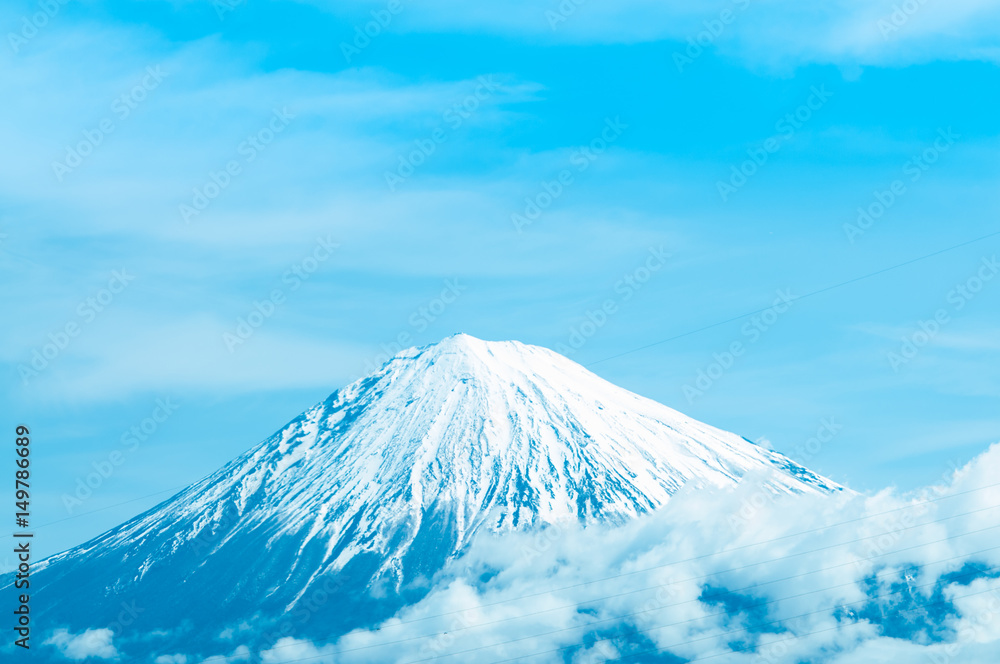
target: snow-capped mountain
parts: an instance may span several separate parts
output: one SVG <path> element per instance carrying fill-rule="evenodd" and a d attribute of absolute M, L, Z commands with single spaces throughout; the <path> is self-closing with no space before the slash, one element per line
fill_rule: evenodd
<path fill-rule="evenodd" d="M 458 334 L 436 344 L 399 353 L 375 373 L 340 390 L 225 467 L 145 513 L 91 541 L 39 564 L 32 577 L 42 602 L 39 620 L 76 629 L 107 626 L 133 600 L 140 611 L 134 622 L 147 632 L 184 625 L 189 638 L 214 638 L 220 631 L 245 623 L 262 633 L 281 616 L 300 609 L 318 588 L 343 596 L 309 612 L 320 616 L 328 634 L 385 616 L 395 604 L 371 597 L 412 597 L 426 591 L 427 580 L 467 545 L 476 533 L 533 527 L 568 519 L 621 522 L 664 504 L 682 485 L 728 487 L 750 472 L 762 476 L 775 493 L 840 491 L 840 487 L 775 453 L 613 385 L 552 351 L 515 342 L 488 342 Z"/>

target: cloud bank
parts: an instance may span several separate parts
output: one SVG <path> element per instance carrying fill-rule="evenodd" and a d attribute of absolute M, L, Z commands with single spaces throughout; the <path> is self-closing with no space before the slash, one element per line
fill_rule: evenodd
<path fill-rule="evenodd" d="M 732 493 L 681 492 L 664 510 L 622 528 L 583 530 L 572 524 L 561 530 L 513 536 L 501 542 L 481 539 L 425 599 L 374 630 L 351 633 L 335 643 L 340 662 L 410 662 L 433 656 L 460 662 L 539 661 L 644 661 L 655 656 L 688 661 L 710 658 L 724 662 L 869 662 L 926 658 L 976 663 L 993 661 L 1000 632 L 1000 487 L 996 483 L 1000 443 L 941 484 L 904 497 L 889 489 L 869 497 L 776 497 L 748 482 Z"/>
<path fill-rule="evenodd" d="M 485 535 L 432 582 L 428 595 L 379 625 L 338 636 L 315 624 L 296 625 L 296 632 L 254 650 L 264 664 L 311 662 L 330 664 L 445 662 L 682 662 L 707 660 L 731 663 L 795 664 L 804 661 L 836 664 L 901 661 L 993 663 L 1000 636 L 1000 482 L 1000 442 L 965 467 L 942 473 L 943 482 L 905 496 L 889 488 L 874 495 L 776 496 L 752 479 L 729 491 L 681 490 L 665 508 L 621 527 L 583 529 L 575 524 L 497 537 Z M 69 634 L 50 640 L 70 659 Z M 205 657 L 188 654 L 188 663 L 232 661 Z"/>

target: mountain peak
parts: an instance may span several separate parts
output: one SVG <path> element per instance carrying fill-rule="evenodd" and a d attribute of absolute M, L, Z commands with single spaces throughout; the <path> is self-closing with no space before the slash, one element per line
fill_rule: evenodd
<path fill-rule="evenodd" d="M 624 522 L 665 504 L 682 486 L 731 487 L 747 474 L 758 474 L 773 493 L 833 492 L 840 488 L 779 455 L 616 386 L 553 351 L 512 341 L 493 342 L 458 333 L 432 345 L 405 350 L 372 374 L 341 389 L 220 470 L 144 514 L 82 546 L 41 563 L 35 577 L 93 589 L 80 597 L 165 596 L 200 585 L 221 588 L 217 604 L 234 614 L 251 610 L 278 616 L 298 606 L 306 595 L 334 579 L 349 580 L 358 597 L 374 592 L 403 592 L 415 580 L 430 577 L 467 547 L 478 532 L 522 529 L 570 520 L 584 524 Z M 215 614 L 207 608 L 204 616 L 184 616 L 211 626 Z M 177 618 L 149 612 L 149 626 Z M 329 619 L 346 620 L 343 610 Z"/>
<path fill-rule="evenodd" d="M 358 382 L 363 383 L 375 377 L 387 375 L 412 377 L 420 375 L 420 383 L 425 384 L 433 377 L 446 383 L 476 378 L 506 382 L 531 382 L 541 367 L 562 372 L 575 373 L 579 370 L 591 375 L 579 365 L 549 349 L 512 340 L 506 341 L 486 341 L 465 333 L 455 333 L 433 344 L 405 349 L 394 356 L 379 370 Z"/>
<path fill-rule="evenodd" d="M 420 357 L 426 361 L 433 361 L 441 358 L 446 355 L 453 354 L 472 359 L 477 359 L 483 362 L 500 361 L 511 356 L 540 351 L 547 353 L 553 352 L 540 347 L 527 345 L 517 341 L 486 341 L 465 333 L 460 332 L 448 336 L 437 342 L 423 346 L 413 347 L 404 350 L 390 359 L 412 359 Z"/>
<path fill-rule="evenodd" d="M 429 347 L 464 348 L 470 348 L 476 346 L 485 346 L 490 344 L 505 343 L 519 343 L 517 342 L 489 342 L 478 338 L 463 332 L 458 332 L 445 337 L 440 341 L 433 344 L 429 344 Z"/>

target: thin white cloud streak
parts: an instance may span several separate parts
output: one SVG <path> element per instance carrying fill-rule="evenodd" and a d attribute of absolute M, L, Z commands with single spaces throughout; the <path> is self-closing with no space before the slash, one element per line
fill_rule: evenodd
<path fill-rule="evenodd" d="M 234 333 L 238 320 L 225 321 L 218 316 L 196 315 L 173 321 L 141 313 L 112 315 L 99 323 L 106 329 L 131 330 L 110 338 L 97 327 L 78 338 L 65 356 L 57 357 L 49 367 L 28 380 L 23 393 L 31 399 L 79 402 L 116 399 L 136 393 L 174 391 L 196 393 L 215 393 L 221 389 L 233 394 L 258 390 L 311 387 L 331 390 L 346 383 L 362 366 L 368 348 L 346 342 L 307 337 L 296 333 L 280 319 L 288 312 L 279 310 L 230 354 L 223 337 L 224 333 Z M 17 358 L 18 365 L 31 363 L 23 354 Z M 248 299 L 244 316 L 253 309 Z"/>
<path fill-rule="evenodd" d="M 716 0 L 694 4 L 677 0 L 626 0 L 614 3 L 591 0 L 541 3 L 521 1 L 500 5 L 459 3 L 454 0 L 423 3 L 418 11 L 402 11 L 386 31 L 408 31 L 457 30 L 527 36 L 544 42 L 595 43 L 632 43 L 669 39 L 683 42 L 706 30 L 705 23 L 718 19 L 723 10 L 731 10 L 735 17 L 718 35 L 709 39 L 709 46 L 753 65 L 794 65 L 815 62 L 849 65 L 862 64 L 902 65 L 939 58 L 952 59 L 997 60 L 1000 55 L 997 38 L 1000 8 L 988 0 L 958 0 L 952 3 L 927 0 L 904 3 L 893 0 L 837 0 L 833 2 L 804 4 L 790 0 Z M 360 25 L 367 19 L 362 10 L 378 9 L 384 2 L 361 0 L 353 2 Z M 328 0 L 308 0 L 312 5 L 343 13 L 344 3 L 332 3 Z M 892 14 L 903 3 L 919 7 L 892 23 Z"/>
<path fill-rule="evenodd" d="M 38 382 L 54 389 L 45 398 L 101 398 L 165 386 L 241 390 L 284 386 L 337 386 L 359 370 L 373 350 L 323 336 L 329 323 L 301 334 L 271 320 L 234 358 L 220 340 L 256 299 L 264 298 L 285 270 L 309 251 L 317 235 L 329 236 L 346 247 L 313 280 L 344 293 L 356 312 L 367 288 L 355 273 L 335 284 L 336 270 L 377 275 L 452 276 L 483 265 L 440 239 L 468 228 L 468 218 L 502 206 L 490 195 L 440 187 L 432 194 L 415 190 L 388 197 L 381 175 L 403 151 L 441 122 L 443 113 L 477 86 L 477 79 L 413 84 L 376 69 L 330 75 L 288 70 L 259 74 L 253 52 L 208 39 L 181 46 L 170 45 L 141 30 L 53 25 L 29 54 L 0 53 L 0 65 L 11 88 L 22 91 L 0 110 L 0 139 L 17 158 L 0 162 L 0 197 L 18 216 L 0 230 L 10 235 L 2 247 L 13 282 L 5 297 L 6 306 L 34 324 L 5 330 L 4 357 L 16 370 L 49 335 L 75 318 L 75 307 L 100 281 L 110 252 L 118 270 L 124 260 L 155 292 L 129 304 L 127 292 L 94 326 L 117 332 L 75 340 Z M 262 127 L 274 109 L 286 107 L 296 116 L 287 130 L 191 224 L 184 225 L 177 207 L 234 155 L 247 134 Z M 501 88 L 484 100 L 462 128 L 506 123 L 506 103 L 531 100 L 539 86 L 497 75 Z M 59 184 L 50 165 L 105 117 L 115 118 L 115 130 Z M 127 118 L 117 119 L 111 103 L 151 66 L 160 66 L 167 76 Z M 223 284 L 210 304 L 190 295 L 208 280 Z M 289 308 L 319 304 L 312 295 L 295 301 L 291 294 Z M 515 243 L 505 226 L 493 239 Z M 161 303 L 154 315 L 141 304 Z M 427 218 L 434 219 L 435 234 L 427 232 Z M 449 148 L 465 149 L 455 135 Z M 259 291 L 247 284 L 265 280 Z M 50 257 L 44 265 L 30 256 Z M 431 253 L 451 261 L 430 260 Z"/>
<path fill-rule="evenodd" d="M 84 30 L 52 27 L 59 44 L 28 58 L 0 52 L 0 65 L 11 88 L 23 91 L 1 110 L 0 139 L 18 159 L 0 163 L 3 185 L 0 192 L 11 205 L 43 204 L 47 216 L 84 218 L 91 232 L 115 230 L 160 236 L 179 224 L 178 207 L 212 171 L 222 169 L 248 134 L 265 126 L 273 109 L 287 108 L 295 117 L 291 124 L 199 219 L 200 223 L 226 209 L 251 210 L 271 201 L 275 191 L 308 193 L 312 203 L 340 191 L 356 191 L 360 182 L 382 185 L 382 171 L 394 166 L 397 155 L 431 130 L 448 108 L 470 94 L 477 80 L 435 81 L 412 84 L 377 69 L 328 74 L 290 70 L 258 73 L 256 54 L 209 38 L 177 47 L 153 38 L 141 43 L 142 31 L 122 29 Z M 499 75 L 500 89 L 485 99 L 462 127 L 503 124 L 509 116 L 503 105 L 532 100 L 539 86 Z M 81 165 L 58 181 L 52 166 L 105 117 L 115 120 L 115 128 Z M 133 86 L 148 66 L 161 67 L 166 77 L 127 118 L 116 119 L 110 105 Z M 135 43 L 128 58 L 109 45 Z"/>

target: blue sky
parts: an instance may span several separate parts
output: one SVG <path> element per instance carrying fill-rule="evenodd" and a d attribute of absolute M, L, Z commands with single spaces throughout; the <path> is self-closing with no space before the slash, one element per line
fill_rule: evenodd
<path fill-rule="evenodd" d="M 997 323 L 1000 283 L 989 267 L 1000 246 L 998 223 L 999 8 L 988 2 L 916 3 L 894 16 L 893 2 L 833 2 L 816 9 L 789 2 L 600 2 L 507 4 L 317 2 L 70 2 L 6 2 L 3 8 L 0 211 L 0 265 L 7 324 L 0 329 L 4 431 L 25 422 L 35 434 L 34 515 L 45 554 L 82 542 L 204 476 L 374 364 L 398 341 L 425 345 L 455 332 L 562 348 L 605 378 L 718 426 L 761 441 L 858 490 L 927 485 L 1000 439 Z M 110 462 L 114 468 L 79 504 L 65 505 L 78 483 Z M 795 302 L 794 298 L 964 243 L 958 248 Z M 69 325 L 76 331 L 35 374 L 24 371 Z M 242 344 L 226 343 L 257 309 L 267 312 Z M 744 313 L 770 308 L 781 292 L 792 305 L 717 325 Z M 715 377 L 693 397 L 700 371 Z M 127 435 L 145 422 L 145 441 Z M 157 399 L 179 406 L 167 417 Z"/>

